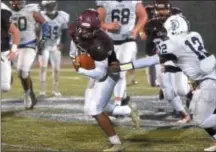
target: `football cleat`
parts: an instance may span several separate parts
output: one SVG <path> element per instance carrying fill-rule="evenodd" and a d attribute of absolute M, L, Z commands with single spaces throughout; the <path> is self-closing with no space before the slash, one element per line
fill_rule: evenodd
<path fill-rule="evenodd" d="M 120 152 L 124 150 L 126 148 L 122 145 L 124 144 L 114 144 L 116 145 L 111 145 L 113 146 L 107 149 L 104 149 L 103 152 Z"/>
<path fill-rule="evenodd" d="M 130 100 L 130 96 L 125 97 L 127 98 L 122 99 L 121 104 L 122 106 L 127 105 L 128 105 L 128 104 Z"/>
<path fill-rule="evenodd" d="M 33 91 L 29 90 L 28 91 L 24 93 L 24 104 L 25 108 L 29 110 L 29 109 L 33 109 L 37 102 L 36 96 L 35 95 Z"/>
<path fill-rule="evenodd" d="M 61 97 L 62 96 L 60 92 L 54 91 L 53 90 L 53 95 L 56 97 Z"/>
<path fill-rule="evenodd" d="M 178 123 L 183 124 L 189 123 L 191 120 L 190 116 L 189 115 L 185 117 L 178 121 Z"/>
<path fill-rule="evenodd" d="M 140 121 L 139 112 L 136 106 L 133 106 L 129 104 L 129 106 L 131 109 L 131 114 L 130 115 L 136 129 L 139 129 L 140 127 Z"/>
<path fill-rule="evenodd" d="M 205 152 L 216 152 L 216 144 L 215 144 L 212 146 L 204 149 Z"/>
<path fill-rule="evenodd" d="M 126 85 L 129 86 L 138 84 L 138 81 L 134 80 L 132 80 Z"/>

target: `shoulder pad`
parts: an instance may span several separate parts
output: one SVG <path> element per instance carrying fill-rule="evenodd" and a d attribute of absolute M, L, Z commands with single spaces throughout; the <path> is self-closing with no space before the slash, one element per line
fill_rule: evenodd
<path fill-rule="evenodd" d="M 182 14 L 183 13 L 182 10 L 176 7 L 172 7 L 172 15 Z"/>
<path fill-rule="evenodd" d="M 68 23 L 70 19 L 70 15 L 64 11 L 58 11 L 59 15 L 60 15 L 64 22 Z"/>
<path fill-rule="evenodd" d="M 38 4 L 32 3 L 34 4 L 29 4 L 25 5 L 24 9 L 30 12 L 39 12 L 40 11 L 40 7 L 39 4 Z"/>
<path fill-rule="evenodd" d="M 98 6 L 106 7 L 107 4 L 106 1 L 101 0 L 97 0 L 96 2 L 96 6 L 97 6 L 100 7 Z"/>
<path fill-rule="evenodd" d="M 132 1 L 133 4 L 143 3 L 142 2 L 141 0 L 135 0 L 137 1 Z"/>

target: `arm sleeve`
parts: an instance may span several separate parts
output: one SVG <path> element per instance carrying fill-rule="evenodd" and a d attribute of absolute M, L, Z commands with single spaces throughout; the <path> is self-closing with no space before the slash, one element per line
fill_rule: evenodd
<path fill-rule="evenodd" d="M 71 41 L 70 48 L 69 55 L 72 59 L 73 58 L 78 55 L 78 51 L 76 45 L 72 39 Z"/>
<path fill-rule="evenodd" d="M 133 66 L 135 69 L 149 67 L 156 64 L 160 64 L 160 59 L 158 55 L 157 54 L 152 56 L 139 59 L 132 62 Z"/>
<path fill-rule="evenodd" d="M 95 61 L 95 65 L 96 65 L 95 69 L 90 70 L 82 69 L 84 68 L 79 68 L 78 73 L 81 74 L 85 75 L 86 76 L 90 77 L 94 79 L 99 80 L 103 78 L 107 75 L 107 58 L 106 60 L 100 61 L 101 62 Z"/>

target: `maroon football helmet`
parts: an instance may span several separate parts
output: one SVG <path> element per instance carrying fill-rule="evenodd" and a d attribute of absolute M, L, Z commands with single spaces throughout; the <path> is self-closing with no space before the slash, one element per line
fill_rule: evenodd
<path fill-rule="evenodd" d="M 78 30 L 78 32 L 82 38 L 86 38 L 88 39 L 94 37 L 94 36 L 96 33 L 100 28 L 100 20 L 99 15 L 97 11 L 93 9 L 88 9 L 86 10 L 80 14 L 80 15 L 77 20 Z"/>

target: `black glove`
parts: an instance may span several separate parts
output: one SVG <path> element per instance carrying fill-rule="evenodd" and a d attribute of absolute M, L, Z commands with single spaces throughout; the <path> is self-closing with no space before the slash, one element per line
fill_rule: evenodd
<path fill-rule="evenodd" d="M 44 49 L 46 40 L 41 39 L 38 43 L 38 52 L 42 54 L 42 52 Z"/>

